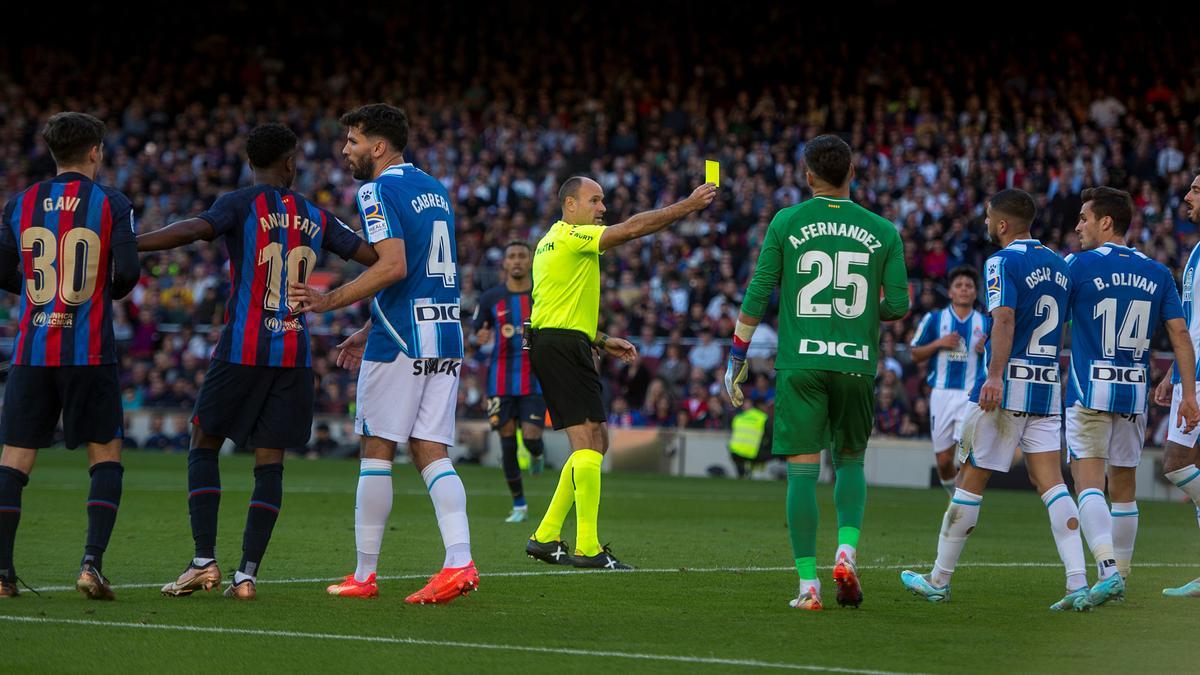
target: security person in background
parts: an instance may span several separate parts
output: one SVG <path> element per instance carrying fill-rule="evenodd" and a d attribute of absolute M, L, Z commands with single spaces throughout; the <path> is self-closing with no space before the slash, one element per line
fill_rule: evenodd
<path fill-rule="evenodd" d="M 697 187 L 689 197 L 668 207 L 635 215 L 627 221 L 607 228 L 604 224 L 603 188 L 590 178 L 575 176 L 564 182 L 558 193 L 563 215 L 537 244 L 532 271 L 534 280 L 530 338 L 530 360 L 541 385 L 554 429 L 565 429 L 573 451 L 564 464 L 556 489 L 542 522 L 526 545 L 526 554 L 549 563 L 586 568 L 631 569 L 600 545 L 597 531 L 601 478 L 601 462 L 609 446 L 606 419 L 593 349 L 632 363 L 637 357 L 636 348 L 628 341 L 597 332 L 600 295 L 600 254 L 621 244 L 660 231 L 676 220 L 710 205 L 716 194 L 716 187 L 709 182 Z M 574 554 L 560 536 L 562 526 L 574 503 L 577 517 L 577 544 Z"/>
<path fill-rule="evenodd" d="M 744 402 L 744 409 L 732 419 L 732 433 L 729 443 L 729 449 L 739 478 L 746 478 L 762 457 L 763 441 L 767 431 L 769 417 L 766 411 L 766 402 L 764 398 L 752 395 L 751 399 Z"/>

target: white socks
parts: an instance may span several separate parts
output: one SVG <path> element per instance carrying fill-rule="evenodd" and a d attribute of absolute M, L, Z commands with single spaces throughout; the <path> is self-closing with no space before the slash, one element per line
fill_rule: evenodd
<path fill-rule="evenodd" d="M 357 491 L 355 513 L 355 533 L 357 556 L 357 565 L 354 575 L 356 581 L 363 582 L 376 572 L 383 535 L 392 505 L 393 496 L 392 483 L 392 461 L 379 459 L 361 459 L 360 464 L 360 474 Z"/>
<path fill-rule="evenodd" d="M 1185 467 L 1171 472 L 1166 473 L 1163 475 L 1181 490 L 1186 493 L 1196 506 L 1200 508 L 1200 469 L 1195 465 L 1189 465 Z"/>
<path fill-rule="evenodd" d="M 1136 502 L 1119 503 L 1115 502 L 1111 504 L 1112 534 L 1113 547 L 1118 571 L 1126 579 L 1130 573 L 1132 557 L 1137 533 L 1139 514 Z"/>
<path fill-rule="evenodd" d="M 1073 591 L 1087 586 L 1086 566 L 1079 529 L 1079 511 L 1075 503 L 1071 498 L 1065 485 L 1060 483 L 1047 490 L 1040 496 L 1047 507 L 1052 531 L 1060 557 L 1064 565 L 1067 578 L 1067 591 Z"/>
<path fill-rule="evenodd" d="M 955 485 L 956 480 L 955 478 L 946 479 L 939 480 L 943 488 L 952 499 L 954 495 L 957 487 Z"/>
<path fill-rule="evenodd" d="M 965 545 L 966 540 L 977 524 L 982 497 L 962 489 L 956 489 L 944 517 L 938 543 L 937 556 L 930 578 L 933 586 L 944 587 L 949 583 L 959 557 Z"/>
<path fill-rule="evenodd" d="M 438 524 L 446 551 L 444 568 L 457 568 L 464 567 L 471 563 L 470 540 L 468 521 L 466 510 L 466 497 L 463 483 L 447 457 L 430 463 L 421 473 L 433 503 Z"/>
<path fill-rule="evenodd" d="M 1113 522 L 1103 492 L 1093 487 L 1079 492 L 1078 507 L 1080 526 L 1097 565 L 1099 579 L 1105 579 L 1118 572 L 1115 559 L 1112 530 Z"/>

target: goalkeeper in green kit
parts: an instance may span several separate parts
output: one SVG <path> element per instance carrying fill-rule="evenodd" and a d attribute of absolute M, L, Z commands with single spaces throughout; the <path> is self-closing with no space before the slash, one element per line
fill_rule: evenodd
<path fill-rule="evenodd" d="M 821 135 L 805 145 L 806 178 L 814 193 L 811 200 L 781 210 L 769 225 L 739 317 L 725 377 L 725 387 L 735 407 L 743 403 L 740 384 L 747 379 L 746 349 L 776 287 L 780 287 L 776 396 L 773 454 L 788 456 L 787 518 L 794 558 L 800 579 L 799 596 L 789 603 L 797 609 L 822 609 L 815 554 L 818 517 L 816 491 L 822 447 L 829 447 L 836 478 L 834 494 L 838 519 L 838 544 L 833 575 L 839 604 L 858 606 L 863 599 L 854 561 L 867 497 L 863 461 L 874 418 L 874 383 L 881 320 L 896 320 L 907 314 L 909 303 L 902 243 L 894 224 L 849 200 L 852 175 L 851 148 L 837 136 Z"/>

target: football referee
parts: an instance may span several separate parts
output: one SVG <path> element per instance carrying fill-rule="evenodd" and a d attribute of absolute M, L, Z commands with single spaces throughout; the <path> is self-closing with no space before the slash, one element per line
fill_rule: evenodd
<path fill-rule="evenodd" d="M 530 361 L 542 388 L 554 430 L 565 429 L 573 452 L 564 464 L 553 497 L 539 528 L 526 544 L 526 554 L 548 563 L 586 568 L 630 569 L 599 544 L 597 529 L 601 482 L 601 462 L 608 448 L 606 418 L 593 348 L 632 363 L 638 353 L 630 342 L 597 331 L 600 294 L 600 254 L 623 243 L 658 232 L 676 220 L 710 205 L 716 194 L 716 187 L 708 182 L 696 188 L 688 198 L 664 208 L 642 213 L 611 227 L 604 226 L 603 189 L 596 181 L 577 175 L 564 182 L 558 193 L 563 215 L 537 244 L 533 264 L 533 308 L 530 321 Z M 562 525 L 573 504 L 577 506 L 577 544 L 574 554 L 560 537 Z"/>

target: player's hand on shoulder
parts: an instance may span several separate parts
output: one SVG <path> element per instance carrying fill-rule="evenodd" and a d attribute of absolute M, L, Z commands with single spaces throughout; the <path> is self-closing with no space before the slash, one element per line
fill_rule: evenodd
<path fill-rule="evenodd" d="M 288 295 L 289 303 L 296 307 L 296 313 L 317 312 L 327 311 L 325 295 L 310 286 L 293 281 L 288 284 Z"/>
<path fill-rule="evenodd" d="M 717 193 L 717 189 L 715 185 L 711 183 L 704 183 L 696 188 L 687 199 L 686 203 L 692 211 L 698 211 L 710 205 L 714 199 Z"/>
<path fill-rule="evenodd" d="M 635 346 L 628 341 L 621 338 L 609 337 L 604 344 L 604 351 L 609 355 L 619 358 L 626 363 L 633 363 L 637 357 L 637 350 Z"/>
<path fill-rule="evenodd" d="M 989 412 L 999 407 L 1003 393 L 1003 383 L 1000 378 L 994 377 L 988 377 L 980 389 L 979 404 L 980 408 L 986 412 Z"/>

